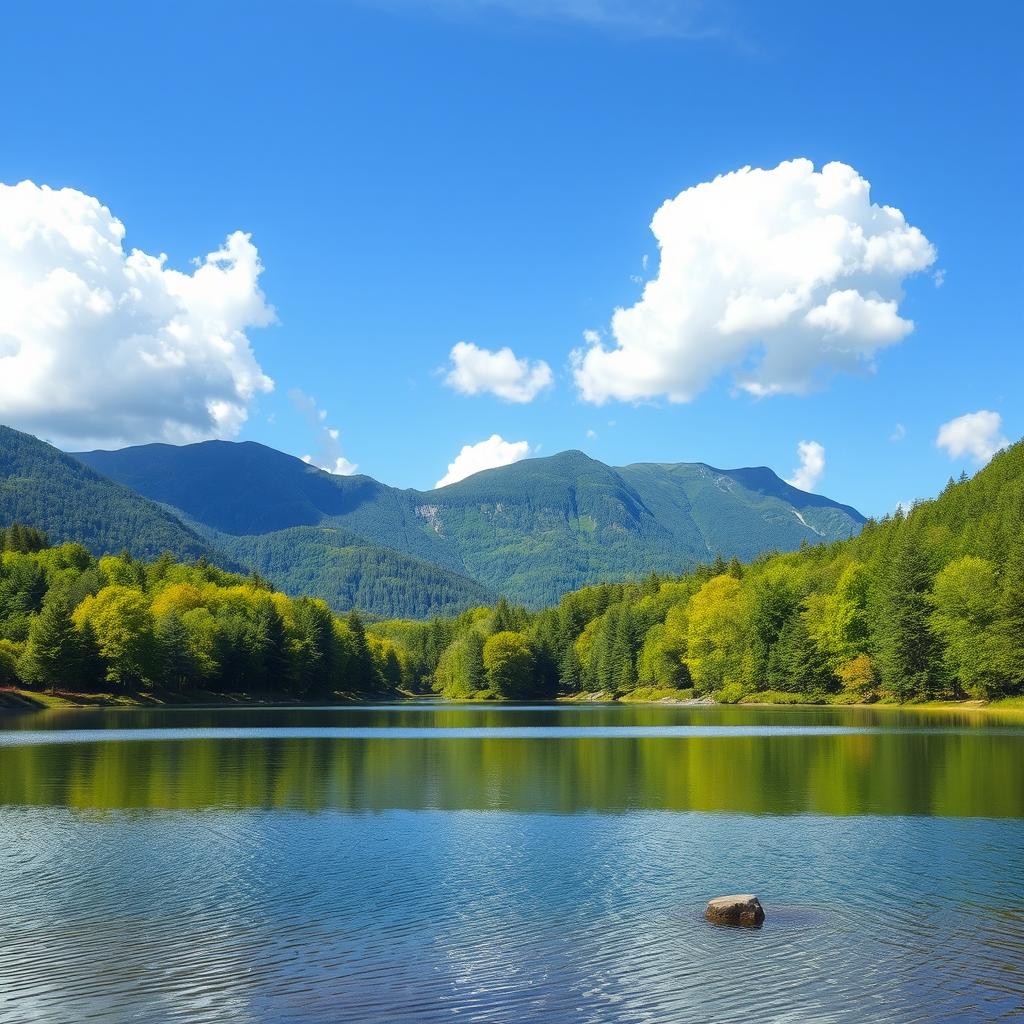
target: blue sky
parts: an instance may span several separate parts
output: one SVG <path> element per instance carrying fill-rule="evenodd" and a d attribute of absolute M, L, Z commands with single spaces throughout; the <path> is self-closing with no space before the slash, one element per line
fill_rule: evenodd
<path fill-rule="evenodd" d="M 189 294 L 194 362 L 169 368 L 158 360 L 121 380 L 112 348 L 156 312 L 146 295 L 107 328 L 65 325 L 48 370 L 3 371 L 4 343 L 15 353 L 21 326 L 0 331 L 0 419 L 70 447 L 181 436 L 173 407 L 210 401 L 227 377 L 244 393 L 207 433 L 251 439 L 403 486 L 431 486 L 463 447 L 497 435 L 544 455 L 577 447 L 606 462 L 703 461 L 722 467 L 763 464 L 791 476 L 802 440 L 825 449 L 815 489 L 876 515 L 940 489 L 948 475 L 975 468 L 995 441 L 1021 436 L 1022 156 L 1020 10 L 1011 4 L 707 4 L 571 0 L 325 0 L 311 4 L 6 4 L 1 82 L 7 101 L 0 145 L 0 181 L 71 188 L 100 201 L 126 227 L 125 249 L 137 248 L 187 275 L 236 230 L 248 233 L 264 269 L 257 280 L 266 304 L 243 294 L 228 308 L 215 270 Z M 660 269 L 651 216 L 685 190 L 747 166 L 769 169 L 796 158 L 846 164 L 871 185 L 870 202 L 897 208 L 933 247 L 918 269 L 860 289 L 890 320 L 853 373 L 805 352 L 796 393 L 752 395 L 741 381 L 775 343 L 752 336 L 738 359 L 694 375 L 692 360 L 716 346 L 695 329 L 638 384 L 631 378 L 652 317 L 631 326 L 626 345 L 610 324 L 616 307 L 633 307 Z M 460 392 L 445 381 L 458 342 L 549 365 L 552 383 L 527 401 Z M 20 253 L 8 238 L 9 294 L 23 294 L 52 270 L 52 249 Z M 201 335 L 222 319 L 242 331 L 250 349 L 222 368 Z M 698 287 L 685 262 L 663 287 L 660 303 L 698 303 L 723 282 Z M 570 363 L 573 350 L 588 356 L 583 331 L 595 331 L 602 354 L 624 348 L 618 361 L 593 356 L 589 402 Z M 41 217 L 55 217 L 53 198 L 20 193 L 17 210 L 38 200 Z M 652 379 L 661 373 L 690 390 L 676 403 Z M 941 425 L 977 411 L 996 415 L 955 425 L 936 446 Z M 94 408 L 68 383 L 93 381 Z M 149 413 L 166 403 L 156 428 Z"/>

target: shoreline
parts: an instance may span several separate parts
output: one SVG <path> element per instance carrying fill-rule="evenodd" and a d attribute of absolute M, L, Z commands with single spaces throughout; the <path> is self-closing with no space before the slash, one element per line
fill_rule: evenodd
<path fill-rule="evenodd" d="M 451 700 L 435 695 L 403 693 L 359 694 L 336 693 L 332 696 L 306 700 L 282 693 L 245 694 L 202 691 L 185 694 L 175 692 L 147 691 L 136 694 L 88 693 L 66 690 L 40 692 L 17 688 L 0 688 L 0 711 L 33 711 L 102 708 L 146 709 L 152 708 L 211 709 L 255 707 L 279 707 L 286 708 L 333 707 L 377 703 L 392 703 L 399 706 L 430 702 L 442 705 L 498 706 L 516 702 Z M 801 700 L 752 700 L 727 703 L 717 701 L 710 696 L 698 697 L 687 695 L 687 691 L 645 693 L 638 691 L 616 696 L 604 690 L 560 696 L 549 700 L 529 702 L 556 706 L 579 704 L 642 706 L 779 708 L 783 707 L 879 709 L 964 712 L 987 714 L 1024 714 L 1024 698 L 1014 698 L 992 701 L 978 699 L 921 701 L 904 703 L 882 702 L 844 702 Z"/>

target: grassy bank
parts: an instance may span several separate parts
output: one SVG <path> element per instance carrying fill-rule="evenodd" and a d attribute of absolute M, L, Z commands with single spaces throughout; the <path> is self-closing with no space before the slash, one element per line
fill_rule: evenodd
<path fill-rule="evenodd" d="M 123 693 L 85 693 L 58 689 L 50 693 L 17 688 L 0 688 L 0 709 L 40 710 L 70 708 L 113 707 L 198 707 L 279 705 L 300 706 L 342 705 L 394 699 L 394 694 L 366 695 L 336 693 L 332 696 L 307 701 L 296 699 L 292 694 L 269 692 L 260 694 L 202 691 L 183 692 L 154 690 L 131 694 Z"/>
<path fill-rule="evenodd" d="M 207 707 L 280 705 L 298 707 L 343 705 L 385 701 L 422 699 L 424 695 L 407 692 L 364 695 L 337 693 L 333 696 L 304 701 L 284 693 L 245 694 L 204 691 L 181 692 L 153 690 L 134 694 L 114 693 L 86 693 L 62 690 L 43 692 L 14 688 L 0 688 L 0 709 L 35 710 L 101 707 Z M 1013 697 L 995 701 L 973 699 L 924 701 L 905 703 L 884 702 L 864 703 L 851 700 L 849 695 L 798 694 L 771 690 L 747 694 L 737 700 L 715 698 L 728 695 L 696 696 L 692 689 L 643 687 L 618 695 L 605 691 L 588 691 L 557 697 L 557 704 L 648 704 L 704 706 L 708 705 L 854 707 L 881 709 L 974 712 L 1024 715 L 1024 697 Z M 502 702 L 502 698 L 490 691 L 476 691 L 471 696 L 446 701 L 451 704 Z"/>

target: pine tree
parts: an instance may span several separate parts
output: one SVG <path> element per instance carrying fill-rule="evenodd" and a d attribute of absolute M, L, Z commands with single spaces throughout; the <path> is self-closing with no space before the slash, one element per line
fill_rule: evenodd
<path fill-rule="evenodd" d="M 173 689 L 182 690 L 189 688 L 194 682 L 198 671 L 189 642 L 188 632 L 177 611 L 171 609 L 157 624 L 157 639 L 159 656 L 160 674 L 165 685 Z"/>
<path fill-rule="evenodd" d="M 839 688 L 838 680 L 831 668 L 827 656 L 819 647 L 808 629 L 803 615 L 797 613 L 788 620 L 780 636 L 778 645 L 781 664 L 789 684 L 780 688 L 807 693 L 833 692 Z"/>
<path fill-rule="evenodd" d="M 611 688 L 616 692 L 626 692 L 636 687 L 636 644 L 631 609 L 628 604 L 624 603 L 618 606 L 618 613 L 611 638 L 610 665 L 610 678 Z"/>
<path fill-rule="evenodd" d="M 931 607 L 927 598 L 932 578 L 913 535 L 903 538 L 893 555 L 881 597 L 881 616 L 879 624 L 878 659 L 884 688 L 899 699 L 935 694 L 939 687 L 938 645 L 930 626 Z"/>
<path fill-rule="evenodd" d="M 73 687 L 77 684 L 76 673 L 80 653 L 77 633 L 72 618 L 72 608 L 66 600 L 58 597 L 44 604 L 42 611 L 31 622 L 26 650 L 22 660 L 21 675 L 31 685 L 54 691 L 58 686 Z"/>
<path fill-rule="evenodd" d="M 466 681 L 469 688 L 475 691 L 486 689 L 486 675 L 483 656 L 484 640 L 481 634 L 475 629 L 471 629 L 466 637 Z"/>
<path fill-rule="evenodd" d="M 402 666 L 394 648 L 389 646 L 384 657 L 382 671 L 383 680 L 388 689 L 396 691 L 402 686 L 403 680 Z M 483 667 L 481 658 L 481 673 Z"/>
<path fill-rule="evenodd" d="M 1004 687 L 1008 692 L 1019 691 L 1024 683 L 1024 536 L 1019 533 L 1011 546 L 1002 576 L 997 620 L 994 628 L 997 671 L 1004 681 Z"/>
<path fill-rule="evenodd" d="M 347 685 L 356 692 L 371 692 L 379 688 L 380 682 L 373 656 L 368 644 L 362 618 L 353 610 L 348 617 L 347 622 L 351 638 L 350 675 Z"/>
<path fill-rule="evenodd" d="M 559 667 L 559 677 L 562 688 L 568 692 L 577 692 L 581 689 L 582 677 L 582 669 L 577 651 L 574 644 L 570 643 L 566 648 Z"/>
<path fill-rule="evenodd" d="M 281 690 L 285 688 L 288 674 L 288 660 L 287 637 L 283 618 L 271 600 L 264 600 L 259 605 L 256 612 L 257 620 L 264 641 L 263 654 L 263 676 L 267 687 L 272 690 Z"/>

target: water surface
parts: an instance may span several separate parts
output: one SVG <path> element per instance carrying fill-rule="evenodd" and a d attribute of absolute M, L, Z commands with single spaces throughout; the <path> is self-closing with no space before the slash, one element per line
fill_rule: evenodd
<path fill-rule="evenodd" d="M 581 706 L 459 707 L 445 705 L 294 709 L 115 709 L 9 714 L 0 720 L 0 1020 L 7 1021 L 717 1021 L 746 1020 L 897 1021 L 1018 1019 L 1024 1002 L 1024 732 L 1015 717 L 860 709 Z M 708 896 L 751 889 L 760 893 L 769 918 L 760 932 L 714 928 L 699 917 Z"/>

